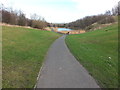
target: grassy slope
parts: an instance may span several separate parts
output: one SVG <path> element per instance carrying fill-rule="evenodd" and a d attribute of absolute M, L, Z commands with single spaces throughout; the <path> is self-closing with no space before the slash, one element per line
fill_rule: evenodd
<path fill-rule="evenodd" d="M 91 32 L 86 33 L 77 35 L 71 35 L 67 36 L 66 41 L 67 44 L 70 49 L 70 50 L 77 59 L 89 72 L 97 81 L 101 87 L 110 88 L 117 87 L 118 83 L 118 49 L 118 29 L 117 24 L 114 24 L 114 25 L 104 28 L 100 30 L 98 30 Z M 104 31 L 107 30 L 109 31 Z"/>
<path fill-rule="evenodd" d="M 57 34 L 52 32 L 46 31 L 42 31 L 38 30 L 30 29 L 19 27 L 11 27 L 3 26 L 3 88 L 21 88 L 25 87 L 26 88 L 30 88 L 34 87 L 38 73 L 44 59 L 44 57 L 49 47 L 55 39 L 57 39 L 60 35 Z"/>

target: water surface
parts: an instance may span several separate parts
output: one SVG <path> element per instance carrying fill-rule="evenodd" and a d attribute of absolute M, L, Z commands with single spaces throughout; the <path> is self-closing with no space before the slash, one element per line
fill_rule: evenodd
<path fill-rule="evenodd" d="M 65 28 L 58 28 L 58 31 L 71 31 L 73 29 Z"/>

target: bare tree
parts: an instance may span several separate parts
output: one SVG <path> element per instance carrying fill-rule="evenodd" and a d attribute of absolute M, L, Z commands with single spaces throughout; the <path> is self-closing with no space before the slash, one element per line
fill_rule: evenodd
<path fill-rule="evenodd" d="M 10 19 L 11 17 L 10 12 L 6 11 L 7 10 L 2 10 L 2 22 L 6 23 L 10 23 Z"/>
<path fill-rule="evenodd" d="M 111 15 L 111 11 L 109 10 L 105 12 L 105 15 Z"/>
<path fill-rule="evenodd" d="M 120 15 L 120 0 L 118 3 L 118 15 Z"/>
<path fill-rule="evenodd" d="M 112 9 L 112 15 L 116 16 L 117 15 L 119 14 L 120 10 L 120 3 L 119 1 L 118 5 L 117 5 L 113 8 Z"/>
<path fill-rule="evenodd" d="M 18 11 L 16 11 L 11 8 L 5 8 L 4 5 L 1 4 L 0 7 L 1 11 L 0 9 L 0 13 L 3 15 L 1 15 L 2 17 L 2 22 L 15 25 L 26 26 L 26 25 L 36 28 L 42 29 L 47 26 L 48 23 L 45 21 L 45 19 L 40 16 L 36 14 L 31 15 L 31 19 L 26 18 L 25 14 L 20 10 Z"/>
<path fill-rule="evenodd" d="M 17 17 L 19 17 L 18 21 L 18 25 L 23 26 L 27 25 L 26 24 L 26 18 L 24 13 L 21 12 L 23 11 L 19 11 L 19 16 Z"/>

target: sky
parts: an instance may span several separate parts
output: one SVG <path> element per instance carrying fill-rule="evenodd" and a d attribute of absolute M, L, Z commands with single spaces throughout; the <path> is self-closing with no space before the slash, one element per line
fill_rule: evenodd
<path fill-rule="evenodd" d="M 54 23 L 66 23 L 71 22 L 84 17 L 87 16 L 95 15 L 103 13 L 105 13 L 106 10 L 110 10 L 115 6 L 118 4 L 119 0 L 0 0 L 0 3 L 4 4 L 4 6 L 8 7 L 12 7 L 14 9 L 23 11 L 26 15 L 27 18 L 30 18 L 31 15 L 36 13 L 38 15 L 44 17 L 47 22 Z"/>

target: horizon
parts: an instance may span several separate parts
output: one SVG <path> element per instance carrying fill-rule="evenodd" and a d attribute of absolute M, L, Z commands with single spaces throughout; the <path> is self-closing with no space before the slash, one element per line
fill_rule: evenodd
<path fill-rule="evenodd" d="M 119 0 L 113 1 L 115 0 L 107 0 L 103 1 L 103 0 L 98 1 L 94 0 L 89 1 L 85 0 L 84 1 L 82 0 L 83 1 L 75 0 L 43 0 L 45 1 L 41 0 L 31 0 L 27 1 L 29 0 L 24 1 L 24 0 L 17 1 L 13 0 L 8 0 L 10 1 L 6 0 L 2 1 L 0 0 L 1 3 L 6 7 L 12 7 L 14 11 L 15 10 L 20 10 L 25 14 L 27 18 L 30 18 L 31 15 L 36 13 L 38 15 L 44 18 L 47 22 L 52 23 L 67 23 L 75 21 L 78 19 L 80 19 L 86 16 L 90 16 L 94 15 L 103 14 L 108 10 L 112 10 L 112 8 L 118 4 Z"/>

